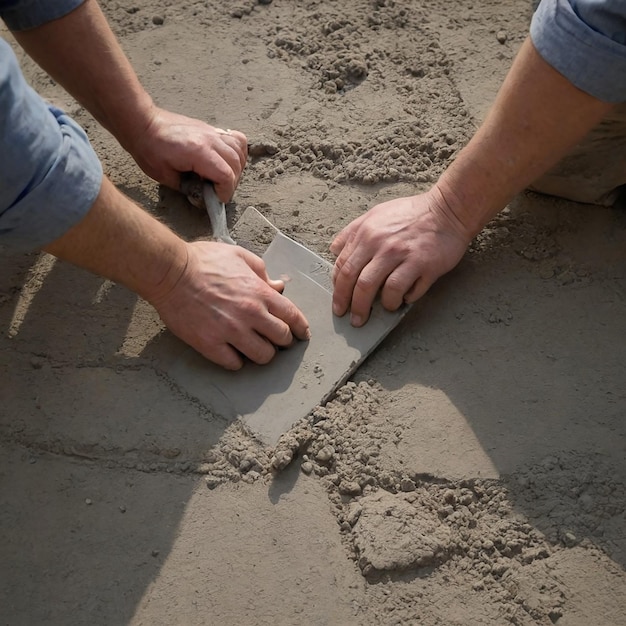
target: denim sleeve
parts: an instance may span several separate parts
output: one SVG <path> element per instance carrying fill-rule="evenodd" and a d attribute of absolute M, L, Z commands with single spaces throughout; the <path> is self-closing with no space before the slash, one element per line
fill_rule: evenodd
<path fill-rule="evenodd" d="M 0 16 L 6 24 L 9 29 L 15 31 L 24 30 L 37 27 L 47 22 L 64 16 L 82 4 L 85 0 L 0 0 Z"/>
<path fill-rule="evenodd" d="M 577 87 L 600 100 L 613 103 L 626 102 L 626 0 L 542 0 L 532 19 L 530 33 L 533 43 L 541 57 Z"/>
<path fill-rule="evenodd" d="M 45 103 L 26 82 L 11 48 L 4 40 L 0 38 L 0 254 L 39 249 L 62 235 L 84 217 L 93 204 L 99 192 L 103 175 L 102 167 L 83 130 L 63 112 Z"/>

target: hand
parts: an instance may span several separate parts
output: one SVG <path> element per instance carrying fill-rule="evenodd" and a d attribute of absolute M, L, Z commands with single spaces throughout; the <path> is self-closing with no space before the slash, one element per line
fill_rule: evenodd
<path fill-rule="evenodd" d="M 180 279 L 166 296 L 150 300 L 171 331 L 207 358 L 227 369 L 236 370 L 243 366 L 242 354 L 258 364 L 268 363 L 276 353 L 276 346 L 285 347 L 292 343 L 294 337 L 306 341 L 310 336 L 309 325 L 304 316 L 292 302 L 280 293 L 284 287 L 284 282 L 269 279 L 262 259 L 240 247 L 214 242 L 187 243 L 188 261 Z"/>
<path fill-rule="evenodd" d="M 155 109 L 148 127 L 126 147 L 143 171 L 157 181 L 174 189 L 179 190 L 181 172 L 194 171 L 203 178 L 213 181 L 217 195 L 222 202 L 228 202 L 234 193 L 247 159 L 247 138 L 238 131 L 227 131 L 213 127 L 201 121 L 161 109 Z"/>
<path fill-rule="evenodd" d="M 426 194 L 393 200 L 376 206 L 343 229 L 332 242 L 330 249 L 337 257 L 333 273 L 334 288 L 333 301 L 333 312 L 340 317 L 350 308 L 352 326 L 362 326 L 368 320 L 373 302 L 380 289 L 382 305 L 390 311 L 398 309 L 403 302 L 410 303 L 420 298 L 439 277 L 458 264 L 472 238 L 446 204 L 441 194 L 434 188 Z"/>

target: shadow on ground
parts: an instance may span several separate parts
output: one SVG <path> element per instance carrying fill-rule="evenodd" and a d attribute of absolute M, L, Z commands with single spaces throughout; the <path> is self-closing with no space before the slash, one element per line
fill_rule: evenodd
<path fill-rule="evenodd" d="M 626 333 L 626 216 L 619 211 L 550 200 L 531 194 L 518 198 L 509 217 L 495 222 L 485 235 L 486 248 L 469 255 L 454 273 L 441 280 L 358 372 L 357 381 L 375 377 L 390 393 L 383 409 L 386 420 L 403 427 L 401 439 L 383 449 L 389 465 L 449 478 L 500 476 L 510 481 L 512 502 L 551 540 L 559 543 L 570 528 L 577 543 L 586 538 L 604 549 L 614 561 L 626 568 L 626 544 L 623 533 L 626 505 L 626 402 L 623 339 Z"/>
<path fill-rule="evenodd" d="M 180 393 L 144 359 L 126 357 L 122 351 L 140 307 L 133 293 L 63 263 L 49 264 L 39 255 L 27 255 L 5 261 L 0 272 L 0 370 L 2 378 L 2 402 L 0 410 L 0 444 L 3 452 L 0 473 L 0 525 L 2 529 L 0 599 L 4 616 L 13 623 L 128 623 L 146 587 L 155 577 L 174 540 L 180 519 L 198 479 L 188 469 L 202 461 L 229 425 Z M 160 342 L 158 320 L 145 318 L 140 324 L 148 342 Z"/>

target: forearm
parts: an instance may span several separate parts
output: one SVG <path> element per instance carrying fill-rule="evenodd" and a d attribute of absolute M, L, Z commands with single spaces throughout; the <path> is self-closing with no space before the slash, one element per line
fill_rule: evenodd
<path fill-rule="evenodd" d="M 111 30 L 96 0 L 87 0 L 82 5 L 63 17 L 29 30 L 17 31 L 13 33 L 18 42 L 32 58 L 83 105 L 108 130 L 128 149 L 136 139 L 150 124 L 154 113 L 154 106 L 150 97 L 142 87 L 134 71 Z"/>
<path fill-rule="evenodd" d="M 612 105 L 601 101 L 578 89 L 542 59 L 527 38 L 507 76 L 485 121 L 469 143 L 438 181 L 436 188 L 442 195 L 447 205 L 472 237 L 517 194 L 552 166 L 577 143 L 606 115 Z"/>
<path fill-rule="evenodd" d="M 161 299 L 173 288 L 184 271 L 187 261 L 187 244 L 165 226 L 152 217 L 117 190 L 105 176 L 95 203 L 85 217 L 62 236 L 45 247 L 45 251 L 90 271 L 124 285 L 151 302 Z"/>

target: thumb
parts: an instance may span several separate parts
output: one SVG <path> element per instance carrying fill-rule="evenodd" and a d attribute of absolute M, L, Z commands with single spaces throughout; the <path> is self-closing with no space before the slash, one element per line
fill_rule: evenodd
<path fill-rule="evenodd" d="M 285 282 L 282 280 L 278 280 L 270 279 L 269 278 L 268 283 L 273 289 L 282 294 L 284 290 L 285 286 Z"/>

